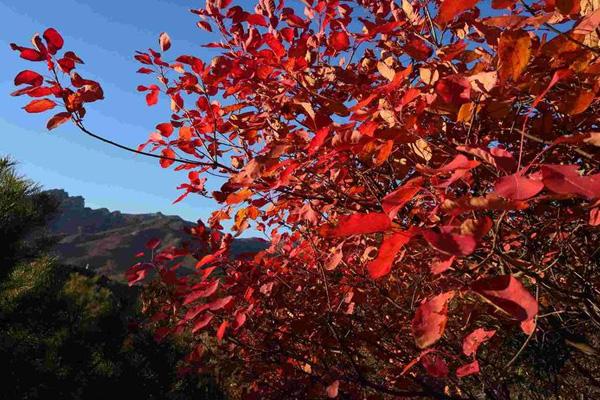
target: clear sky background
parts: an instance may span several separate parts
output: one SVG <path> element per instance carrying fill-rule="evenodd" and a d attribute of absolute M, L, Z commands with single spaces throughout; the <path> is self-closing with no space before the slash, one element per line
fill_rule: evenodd
<path fill-rule="evenodd" d="M 216 204 L 212 201 L 192 194 L 178 204 L 171 203 L 181 193 L 175 188 L 186 179 L 186 173 L 162 169 L 156 159 L 150 159 L 108 146 L 82 134 L 69 122 L 49 133 L 45 127 L 47 119 L 54 113 L 28 114 L 21 109 L 30 97 L 11 97 L 14 76 L 22 69 L 32 69 L 43 73 L 44 65 L 23 60 L 8 45 L 12 42 L 27 46 L 32 35 L 37 32 L 41 33 L 48 27 L 55 27 L 65 39 L 65 49 L 74 51 L 86 63 L 78 69 L 83 76 L 100 82 L 104 90 L 105 100 L 87 105 L 86 125 L 94 132 L 121 143 L 134 147 L 144 142 L 157 123 L 168 121 L 170 113 L 166 98 L 161 98 L 155 107 L 147 107 L 143 94 L 136 91 L 136 85 L 153 83 L 153 77 L 134 73 L 141 65 L 133 59 L 134 50 L 158 49 L 158 37 L 161 31 L 169 32 L 173 44 L 165 59 L 170 60 L 183 53 L 193 54 L 206 60 L 214 54 L 199 45 L 215 39 L 211 34 L 196 27 L 197 16 L 189 12 L 190 7 L 199 7 L 201 3 L 182 0 L 76 0 L 0 0 L 0 60 L 0 155 L 10 155 L 19 162 L 19 171 L 45 188 L 63 188 L 72 195 L 82 195 L 91 208 L 103 207 L 130 213 L 162 212 L 170 215 L 177 214 L 188 220 L 207 219 Z M 217 188 L 221 184 L 217 183 L 207 187 Z M 257 234 L 249 230 L 244 236 Z"/>

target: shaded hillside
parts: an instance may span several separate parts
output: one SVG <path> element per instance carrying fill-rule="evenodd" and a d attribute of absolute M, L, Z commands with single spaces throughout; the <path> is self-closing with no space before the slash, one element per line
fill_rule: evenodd
<path fill-rule="evenodd" d="M 87 267 L 115 279 L 122 280 L 124 271 L 137 261 L 134 257 L 135 253 L 143 249 L 146 242 L 152 238 L 160 238 L 163 246 L 176 245 L 190 238 L 182 231 L 185 226 L 193 226 L 194 224 L 177 216 L 168 216 L 161 213 L 143 214 L 128 214 L 106 209 L 92 209 L 85 206 L 84 198 L 80 196 L 70 196 L 63 189 L 46 191 L 60 202 L 57 214 L 49 223 L 47 231 L 59 241 L 52 250 L 62 263 Z M 232 248 L 232 254 L 238 254 L 257 251 L 265 247 L 265 241 L 257 238 L 235 239 Z"/>

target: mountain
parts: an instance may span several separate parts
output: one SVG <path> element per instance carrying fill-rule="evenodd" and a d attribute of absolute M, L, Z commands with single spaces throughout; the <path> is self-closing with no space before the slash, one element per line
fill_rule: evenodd
<path fill-rule="evenodd" d="M 134 256 L 137 252 L 144 250 L 145 243 L 152 238 L 161 238 L 161 246 L 177 245 L 189 239 L 183 228 L 196 225 L 177 216 L 169 216 L 161 213 L 137 214 L 129 214 L 109 210 L 105 208 L 93 209 L 86 207 L 84 198 L 80 196 L 71 196 L 62 189 L 45 191 L 60 203 L 57 214 L 50 222 L 47 229 L 50 236 L 54 237 L 57 243 L 53 248 L 52 252 L 63 264 L 76 265 L 91 269 L 112 279 L 123 280 L 123 274 L 132 265 L 138 261 Z M 232 245 L 232 254 L 251 253 L 263 249 L 268 245 L 265 240 L 258 238 L 235 239 Z"/>

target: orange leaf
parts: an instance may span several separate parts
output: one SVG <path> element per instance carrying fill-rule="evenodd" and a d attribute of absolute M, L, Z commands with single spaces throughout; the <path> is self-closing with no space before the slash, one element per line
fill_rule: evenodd
<path fill-rule="evenodd" d="M 34 100 L 25 106 L 24 109 L 29 113 L 38 113 L 46 111 L 51 109 L 55 107 L 56 105 L 57 104 L 53 101 L 49 99 L 41 99 L 37 100 Z"/>
<path fill-rule="evenodd" d="M 331 398 L 335 398 L 338 396 L 339 386 L 339 380 L 336 380 L 326 388 L 326 392 L 328 397 Z"/>
<path fill-rule="evenodd" d="M 251 190 L 246 188 L 239 191 L 238 192 L 229 194 L 226 199 L 226 203 L 230 205 L 241 203 L 243 201 L 249 198 L 253 193 Z"/>
<path fill-rule="evenodd" d="M 179 128 L 179 140 L 186 141 L 186 142 L 191 140 L 192 136 L 192 131 L 191 127 L 187 126 L 183 126 Z"/>
<path fill-rule="evenodd" d="M 509 80 L 517 81 L 520 76 L 528 64 L 531 52 L 531 39 L 528 33 L 522 30 L 515 30 L 513 31 L 506 31 L 501 34 L 498 47 L 498 69 L 500 82 L 504 83 Z"/>

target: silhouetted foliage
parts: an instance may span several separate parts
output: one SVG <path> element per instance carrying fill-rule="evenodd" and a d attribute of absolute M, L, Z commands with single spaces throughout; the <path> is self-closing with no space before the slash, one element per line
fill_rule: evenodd
<path fill-rule="evenodd" d="M 51 218 L 58 205 L 55 199 L 46 193 L 42 193 L 36 184 L 18 175 L 15 170 L 15 162 L 9 158 L 0 158 L 0 239 L 0 253 L 3 265 L 0 271 L 0 276 L 6 274 L 8 266 L 14 265 L 17 261 L 33 257 L 49 244 L 43 236 L 35 235 L 32 239 L 31 236 Z"/>
<path fill-rule="evenodd" d="M 52 258 L 42 255 L 47 243 L 41 243 L 36 234 L 57 206 L 32 183 L 16 174 L 13 161 L 3 158 L 0 162 L 0 257 L 3 273 L 0 279 L 0 367 L 3 372 L 3 381 L 11 383 L 2 389 L 1 399 L 96 399 L 119 398 L 125 393 L 130 393 L 127 397 L 138 399 L 219 399 L 223 398 L 213 380 L 207 376 L 181 374 L 178 364 L 186 348 L 170 341 L 157 343 L 148 331 L 139 327 L 135 322 L 139 317 L 138 290 L 111 281 L 86 270 L 60 264 Z"/>

